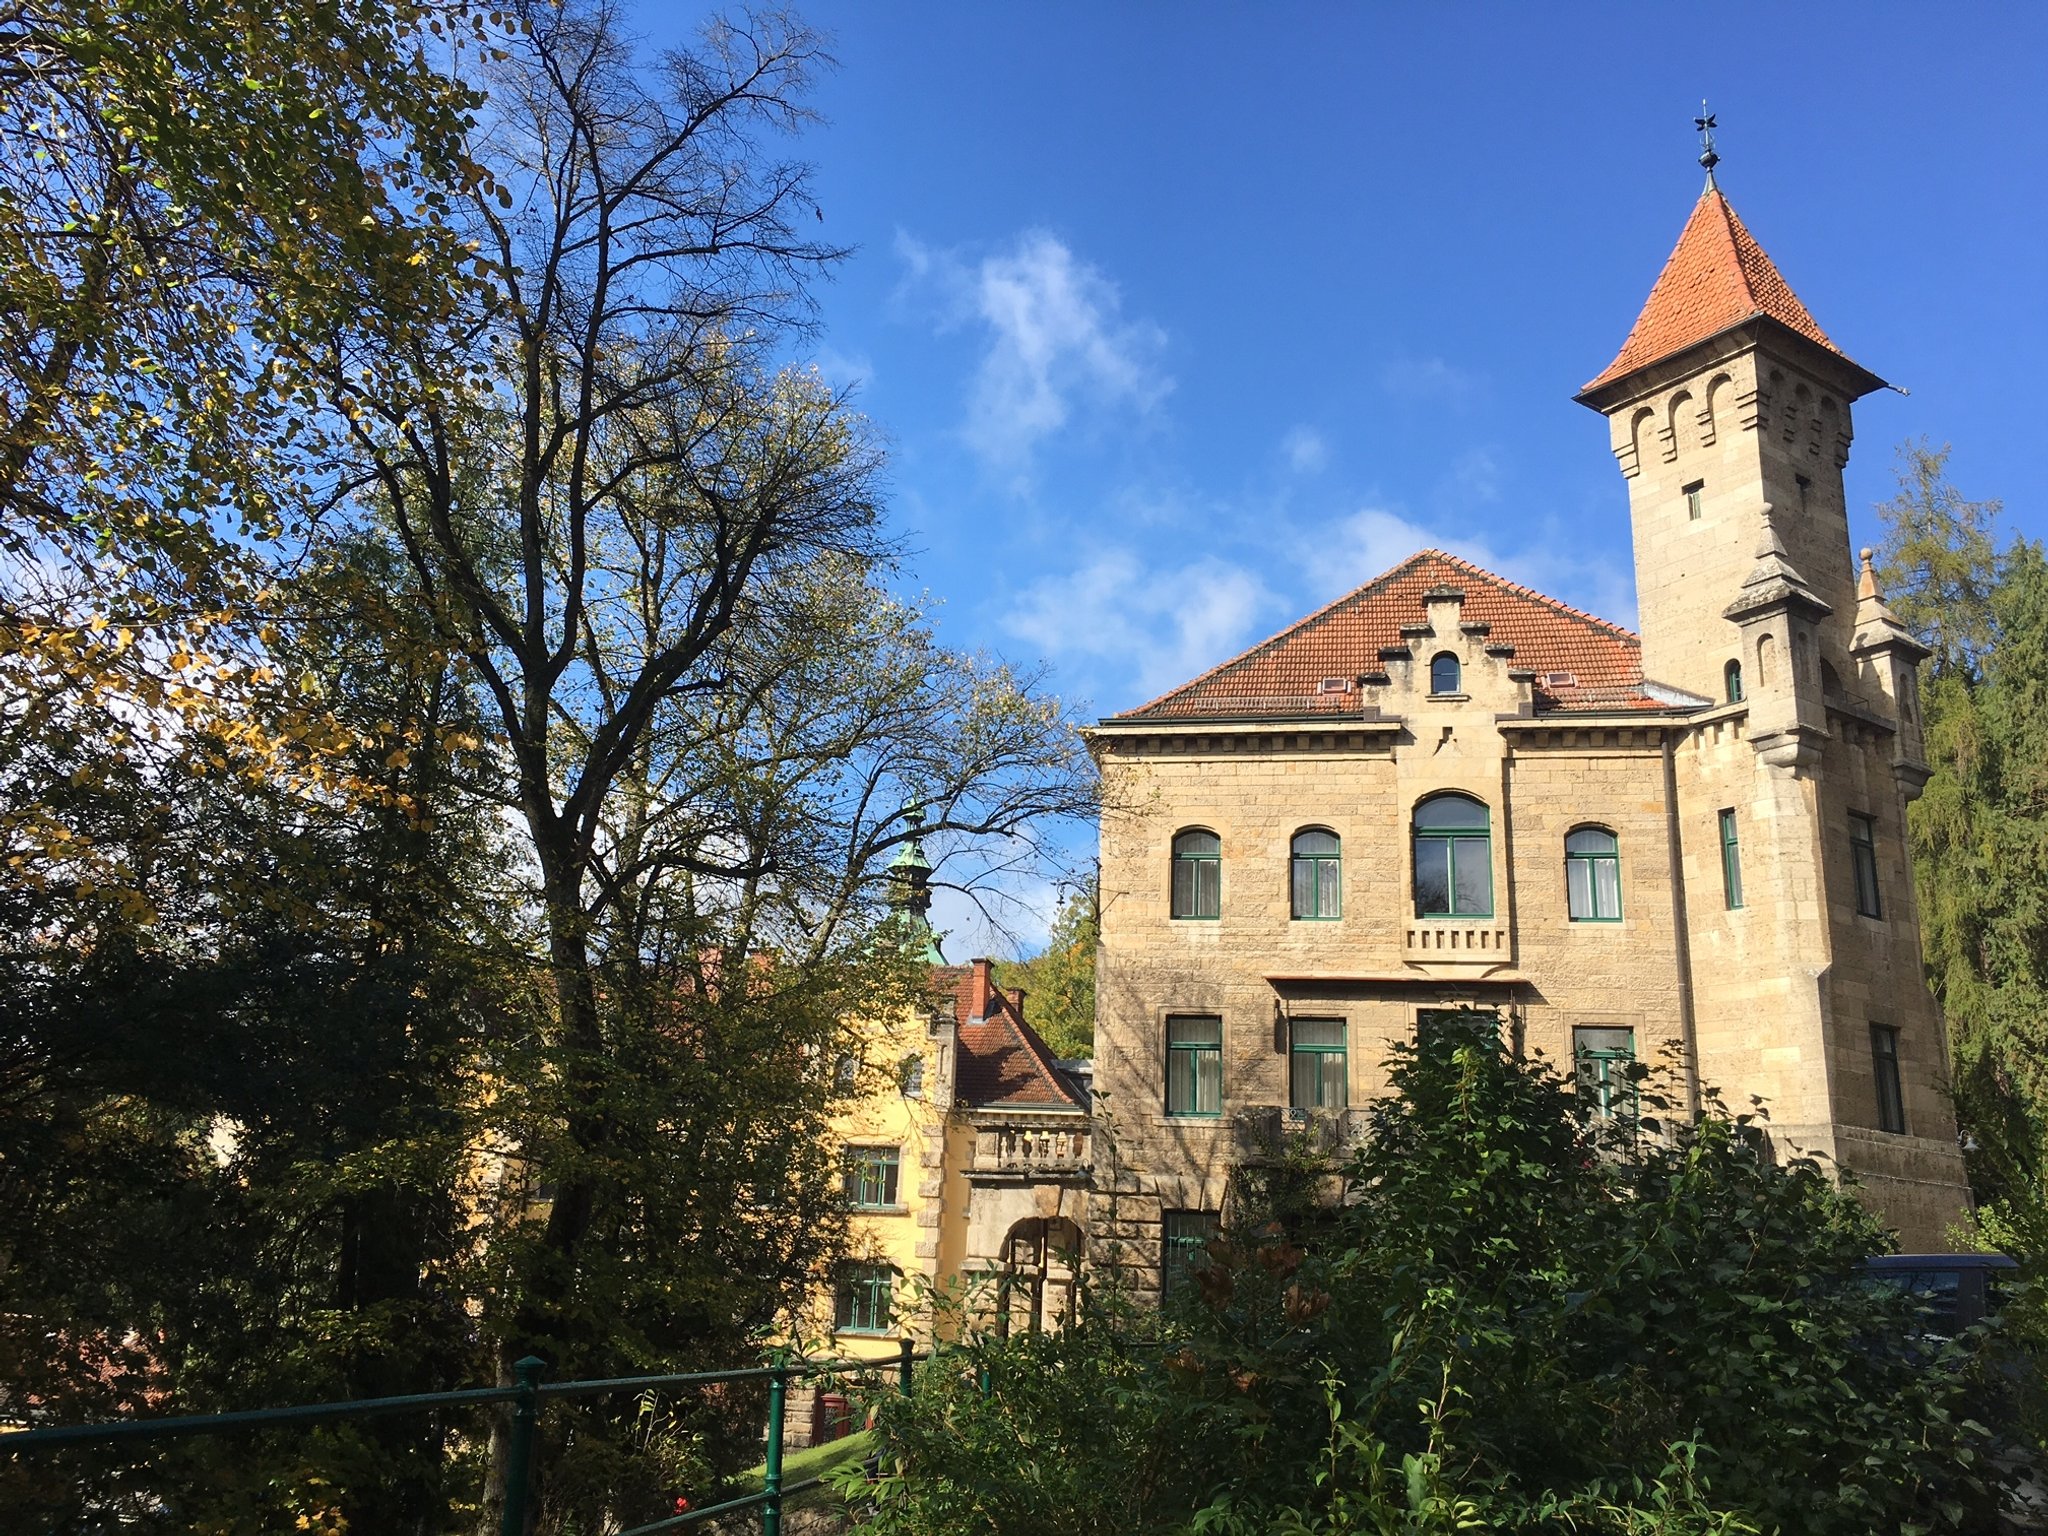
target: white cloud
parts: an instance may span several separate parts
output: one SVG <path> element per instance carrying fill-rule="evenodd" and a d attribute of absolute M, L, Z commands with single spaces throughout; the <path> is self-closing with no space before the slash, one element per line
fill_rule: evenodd
<path fill-rule="evenodd" d="M 1305 425 L 1296 425 L 1283 437 L 1281 448 L 1290 468 L 1298 474 L 1312 474 L 1322 469 L 1328 460 L 1328 446 L 1322 435 L 1313 428 Z"/>
<path fill-rule="evenodd" d="M 1583 540 L 1555 537 L 1531 527 L 1539 540 L 1514 549 L 1500 549 L 1486 541 L 1430 528 L 1385 508 L 1369 507 L 1324 524 L 1297 542 L 1295 553 L 1303 579 L 1315 603 L 1328 601 L 1360 585 L 1424 548 L 1440 548 L 1507 578 L 1612 622 L 1633 627 L 1636 614 L 1630 556 L 1626 546 L 1611 554 L 1591 553 Z"/>
<path fill-rule="evenodd" d="M 1055 662 L 1093 664 L 1148 698 L 1188 680 L 1256 638 L 1253 630 L 1281 604 L 1256 574 L 1211 556 L 1172 568 L 1148 568 L 1129 550 L 1106 550 L 1070 574 L 1044 578 L 1027 588 L 1005 617 L 1005 628 Z"/>
<path fill-rule="evenodd" d="M 1440 357 L 1431 356 L 1420 358 L 1398 358 L 1387 363 L 1381 368 L 1380 383 L 1385 392 L 1406 400 L 1452 402 L 1461 401 L 1475 392 L 1480 382 L 1478 375 L 1456 367 Z"/>
<path fill-rule="evenodd" d="M 935 287 L 940 300 L 942 327 L 973 326 L 985 332 L 986 347 L 971 385 L 963 434 L 970 447 L 992 467 L 1024 482 L 1037 444 L 1067 424 L 1078 405 L 1148 414 L 1174 386 L 1159 364 L 1166 334 L 1152 322 L 1122 318 L 1120 291 L 1098 268 L 1077 258 L 1065 243 L 1045 231 L 1027 231 L 1008 249 L 971 262 L 898 233 L 897 252 L 908 268 L 907 288 Z"/>
<path fill-rule="evenodd" d="M 837 390 L 864 390 L 875 379 L 875 369 L 871 360 L 864 354 L 846 354 L 828 346 L 820 350 L 810 364 L 827 383 Z"/>

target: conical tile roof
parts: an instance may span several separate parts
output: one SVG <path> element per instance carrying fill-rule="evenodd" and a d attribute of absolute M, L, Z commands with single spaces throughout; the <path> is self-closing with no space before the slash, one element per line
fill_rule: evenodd
<path fill-rule="evenodd" d="M 1846 362 L 1852 361 L 1832 342 L 1718 189 L 1711 184 L 1701 196 L 1624 344 L 1612 363 L 1580 391 L 1583 397 L 1641 369 L 1751 319 L 1767 317 Z"/>

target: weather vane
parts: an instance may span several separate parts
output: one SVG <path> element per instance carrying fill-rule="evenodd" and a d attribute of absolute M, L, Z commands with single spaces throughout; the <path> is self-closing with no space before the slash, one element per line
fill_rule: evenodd
<path fill-rule="evenodd" d="M 1713 131 L 1717 125 L 1715 116 L 1707 111 L 1707 102 L 1702 99 L 1702 114 L 1694 119 L 1695 126 L 1700 136 L 1702 150 L 1698 162 L 1706 169 L 1709 187 L 1715 186 L 1714 170 L 1720 159 L 1714 147 Z"/>

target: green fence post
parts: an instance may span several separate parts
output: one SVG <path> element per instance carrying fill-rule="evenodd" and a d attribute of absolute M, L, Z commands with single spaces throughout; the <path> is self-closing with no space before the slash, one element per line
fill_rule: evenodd
<path fill-rule="evenodd" d="M 914 1354 L 914 1340 L 907 1336 L 900 1339 L 899 1384 L 901 1393 L 906 1396 L 911 1395 Z"/>
<path fill-rule="evenodd" d="M 513 1366 L 517 1394 L 507 1450 L 503 1514 L 500 1536 L 526 1536 L 532 1446 L 539 1410 L 538 1387 L 546 1362 L 534 1356 L 527 1356 Z"/>
<path fill-rule="evenodd" d="M 764 1481 L 763 1536 L 779 1536 L 782 1510 L 781 1484 L 782 1480 L 783 1437 L 788 1375 L 786 1351 L 778 1349 L 774 1354 L 771 1369 Z"/>

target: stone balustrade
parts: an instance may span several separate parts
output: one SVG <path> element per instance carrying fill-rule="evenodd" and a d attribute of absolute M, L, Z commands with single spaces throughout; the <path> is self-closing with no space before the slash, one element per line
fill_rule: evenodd
<path fill-rule="evenodd" d="M 1090 1168 L 1091 1140 L 1086 1119 L 1080 1116 L 1008 1117 L 996 1118 L 977 1113 L 973 1172 L 1039 1176 L 1084 1174 Z"/>

